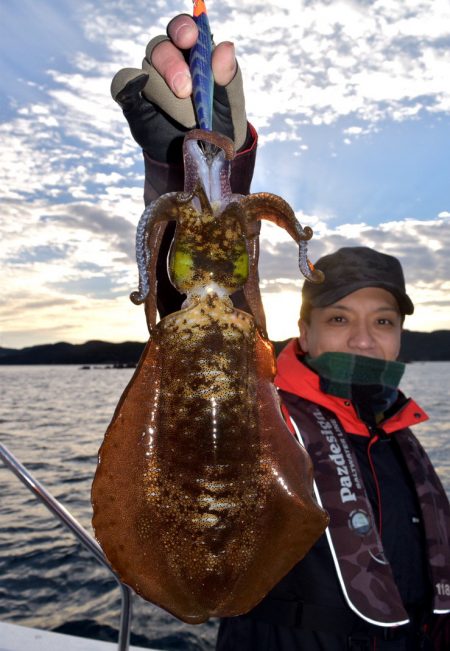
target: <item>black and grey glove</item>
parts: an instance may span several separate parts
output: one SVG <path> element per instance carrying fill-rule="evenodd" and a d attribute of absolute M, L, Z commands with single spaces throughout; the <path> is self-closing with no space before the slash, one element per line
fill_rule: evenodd
<path fill-rule="evenodd" d="M 182 142 L 185 133 L 196 126 L 194 110 L 191 98 L 179 99 L 172 92 L 162 77 L 151 64 L 151 54 L 157 44 L 169 38 L 165 36 L 157 36 L 148 43 L 141 69 L 131 68 L 122 69 L 114 76 L 111 86 L 112 97 L 121 107 L 130 127 L 131 133 L 136 142 L 155 160 L 166 163 L 176 163 L 181 161 Z M 213 116 L 213 129 L 233 139 L 237 151 L 244 145 L 247 135 L 247 125 L 242 77 L 239 67 L 231 83 L 224 87 L 215 84 L 214 89 Z"/>

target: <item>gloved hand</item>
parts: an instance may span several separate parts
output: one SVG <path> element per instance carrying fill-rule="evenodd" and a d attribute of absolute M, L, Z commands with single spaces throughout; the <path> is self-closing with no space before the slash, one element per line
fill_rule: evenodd
<path fill-rule="evenodd" d="M 111 94 L 121 107 L 130 127 L 132 135 L 137 142 L 154 160 L 170 163 L 180 162 L 183 137 L 196 123 L 191 97 L 192 85 L 185 52 L 196 43 L 198 32 L 195 23 L 190 16 L 183 14 L 171 20 L 167 28 L 168 36 L 159 36 L 151 40 L 146 49 L 146 54 L 141 69 L 131 68 L 122 69 L 114 76 L 111 86 Z M 244 145 L 247 134 L 247 124 L 242 79 L 235 57 L 233 43 L 222 42 L 213 50 L 212 67 L 215 79 L 213 113 L 213 129 L 231 138 L 235 142 L 236 152 Z"/>

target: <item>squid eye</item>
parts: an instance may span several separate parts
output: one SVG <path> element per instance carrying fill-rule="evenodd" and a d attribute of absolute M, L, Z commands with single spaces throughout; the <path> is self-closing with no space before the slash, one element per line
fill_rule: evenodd
<path fill-rule="evenodd" d="M 244 283 L 248 276 L 248 269 L 249 263 L 248 254 L 245 250 L 234 262 L 233 275 L 235 279 L 241 279 Z"/>
<path fill-rule="evenodd" d="M 191 254 L 184 251 L 176 250 L 173 257 L 172 264 L 172 270 L 174 277 L 175 281 L 184 281 L 188 279 L 191 275 L 193 267 L 193 260 Z"/>

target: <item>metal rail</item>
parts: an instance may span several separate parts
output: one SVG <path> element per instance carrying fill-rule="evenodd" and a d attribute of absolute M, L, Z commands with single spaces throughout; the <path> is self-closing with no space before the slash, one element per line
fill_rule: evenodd
<path fill-rule="evenodd" d="M 5 464 L 22 482 L 50 511 L 53 515 L 60 519 L 65 526 L 72 531 L 80 541 L 110 573 L 118 584 L 121 592 L 121 612 L 118 643 L 118 651 L 129 651 L 131 620 L 131 589 L 122 583 L 117 575 L 113 572 L 100 547 L 95 540 L 57 499 L 52 496 L 29 472 L 8 449 L 4 444 L 0 443 L 0 456 Z"/>

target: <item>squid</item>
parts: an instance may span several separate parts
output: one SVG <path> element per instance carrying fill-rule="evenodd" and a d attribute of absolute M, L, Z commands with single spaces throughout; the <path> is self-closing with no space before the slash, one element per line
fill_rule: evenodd
<path fill-rule="evenodd" d="M 132 378 L 121 397 L 102 444 L 92 489 L 93 525 L 96 536 L 115 572 L 138 594 L 189 624 L 198 624 L 212 617 L 234 616 L 249 611 L 303 557 L 325 529 L 329 518 L 314 500 L 312 489 L 312 466 L 306 451 L 294 438 L 285 423 L 273 381 L 276 371 L 274 348 L 268 338 L 258 282 L 258 245 L 259 221 L 268 220 L 287 230 L 299 247 L 299 267 L 311 282 L 320 282 L 321 276 L 307 258 L 306 244 L 313 232 L 299 224 L 292 209 L 282 198 L 265 192 L 242 197 L 232 193 L 229 180 L 234 148 L 232 141 L 211 129 L 210 93 L 196 100 L 200 128 L 187 133 L 184 142 L 185 191 L 165 194 L 146 208 L 137 228 L 136 244 L 140 286 L 130 297 L 135 304 L 144 304 L 150 338 Z M 171 282 L 186 298 L 180 310 L 156 321 L 156 262 L 165 228 L 170 221 L 177 222 L 168 262 Z M 204 63 L 211 39 L 203 2 L 194 2 L 201 38 L 190 59 Z M 234 307 L 231 295 L 240 289 L 245 295 L 248 311 Z"/>

